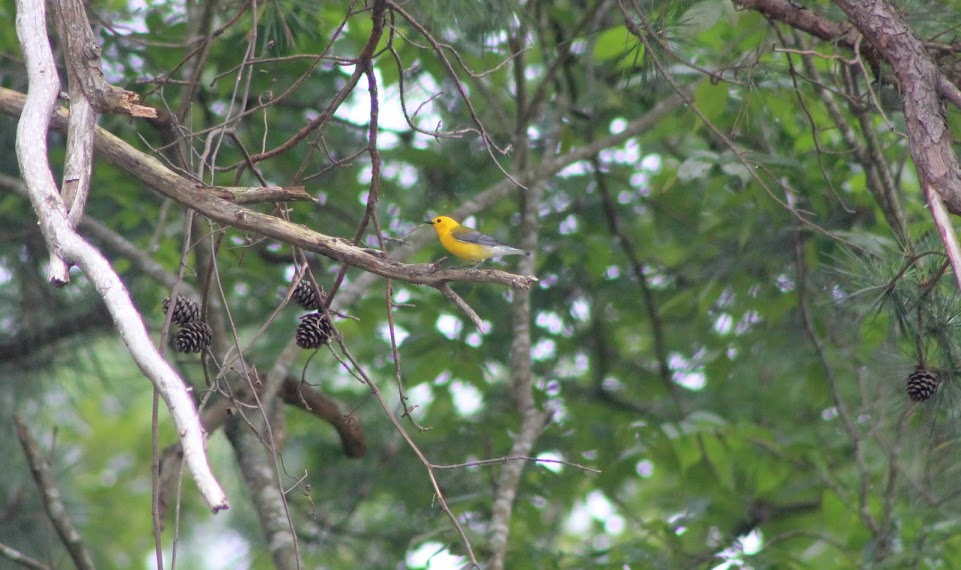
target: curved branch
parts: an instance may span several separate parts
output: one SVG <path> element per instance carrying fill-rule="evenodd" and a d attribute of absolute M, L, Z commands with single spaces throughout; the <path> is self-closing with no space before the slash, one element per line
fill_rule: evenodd
<path fill-rule="evenodd" d="M 195 407 L 184 382 L 155 348 L 123 283 L 100 252 L 79 236 L 70 225 L 65 206 L 59 194 L 47 161 L 47 134 L 60 88 L 53 57 L 47 37 L 44 4 L 27 0 L 18 0 L 16 26 L 28 73 L 30 88 L 17 129 L 16 152 L 21 172 L 40 223 L 42 232 L 51 253 L 79 266 L 101 295 L 130 354 L 164 399 L 175 423 L 184 449 L 186 461 L 203 497 L 215 512 L 228 507 L 227 499 L 210 469 L 205 453 L 204 436 Z"/>
<path fill-rule="evenodd" d="M 343 415 L 337 402 L 316 389 L 302 384 L 298 379 L 289 376 L 284 379 L 280 394 L 284 402 L 292 406 L 297 407 L 318 418 L 330 424 L 338 433 L 345 456 L 355 459 L 365 457 L 367 449 L 367 438 L 362 425 L 356 417 L 351 414 Z"/>

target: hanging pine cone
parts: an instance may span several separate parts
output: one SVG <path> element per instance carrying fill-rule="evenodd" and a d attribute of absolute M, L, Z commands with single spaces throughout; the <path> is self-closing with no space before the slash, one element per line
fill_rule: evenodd
<path fill-rule="evenodd" d="M 912 401 L 919 402 L 929 399 L 934 393 L 938 384 L 938 377 L 932 372 L 920 365 L 915 371 L 910 374 L 907 380 L 907 392 L 909 397 Z"/>
<path fill-rule="evenodd" d="M 172 318 L 172 322 L 182 326 L 199 318 L 200 312 L 200 307 L 198 303 L 189 297 L 178 295 L 174 308 Z M 162 304 L 162 309 L 165 316 L 169 308 L 170 301 L 170 297 L 165 297 Z"/>
<path fill-rule="evenodd" d="M 298 327 L 296 333 L 296 341 L 299 346 L 306 349 L 315 349 L 328 342 L 333 334 L 333 327 L 323 312 L 314 312 L 301 317 L 301 322 Z"/>
<path fill-rule="evenodd" d="M 209 325 L 202 321 L 193 321 L 184 325 L 182 329 L 177 333 L 174 342 L 176 350 L 183 353 L 199 353 L 205 348 L 209 346 L 212 340 L 212 331 Z"/>
<path fill-rule="evenodd" d="M 311 311 L 316 310 L 320 308 L 320 296 L 311 282 L 306 279 L 302 279 L 297 285 L 293 293 L 292 298 L 297 303 L 306 310 Z"/>

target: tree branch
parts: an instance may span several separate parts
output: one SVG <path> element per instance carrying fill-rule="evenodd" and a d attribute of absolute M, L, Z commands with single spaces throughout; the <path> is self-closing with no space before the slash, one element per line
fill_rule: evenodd
<path fill-rule="evenodd" d="M 92 108 L 92 117 L 97 113 L 115 113 L 129 115 L 135 117 L 156 118 L 157 114 L 155 109 L 134 104 L 140 99 L 137 94 L 111 85 L 104 79 L 100 64 L 101 49 L 90 27 L 85 11 L 84 3 L 79 0 L 51 0 L 50 4 L 53 11 L 58 33 L 63 43 L 70 87 L 71 101 L 87 100 Z"/>
<path fill-rule="evenodd" d="M 293 377 L 286 377 L 283 383 L 280 394 L 285 403 L 301 409 L 330 424 L 339 434 L 343 451 L 348 458 L 361 458 L 366 455 L 367 447 L 367 437 L 360 422 L 355 416 L 343 414 L 337 402 L 314 388 L 303 384 Z"/>
<path fill-rule="evenodd" d="M 69 223 L 65 206 L 59 194 L 47 161 L 47 135 L 60 87 L 55 65 L 46 32 L 44 4 L 25 0 L 17 0 L 17 31 L 28 72 L 30 88 L 17 129 L 16 152 L 22 176 L 27 187 L 49 250 L 69 263 L 77 264 L 100 293 L 128 350 L 146 376 L 152 381 L 168 407 L 184 447 L 186 461 L 201 493 L 213 511 L 227 508 L 227 499 L 210 470 L 204 450 L 204 437 L 196 410 L 184 382 L 156 350 L 124 285 L 103 256 L 76 233 Z"/>
<path fill-rule="evenodd" d="M 832 20 L 790 0 L 734 0 L 734 5 L 738 8 L 754 10 L 773 20 L 779 21 L 799 30 L 825 41 L 836 42 L 852 50 L 857 43 L 858 31 L 854 26 Z"/>
<path fill-rule="evenodd" d="M 51 474 L 49 465 L 38 445 L 31 435 L 25 421 L 20 415 L 16 413 L 14 420 L 17 433 L 19 439 L 41 497 L 46 513 L 77 568 L 81 570 L 93 570 L 95 566 L 80 534 L 70 520 L 69 516 L 61 498 L 60 492 Z"/>
<path fill-rule="evenodd" d="M 538 439 L 549 421 L 551 415 L 538 407 L 534 397 L 534 382 L 531 353 L 531 297 L 529 291 L 516 292 L 511 305 L 512 338 L 510 367 L 511 371 L 512 392 L 517 412 L 520 418 L 520 426 L 508 455 L 514 457 L 530 455 Z M 511 462 L 505 464 L 497 475 L 491 511 L 489 546 L 492 552 L 490 565 L 493 570 L 504 570 L 512 514 L 525 462 Z M 523 198 L 521 247 L 535 253 L 520 260 L 522 269 L 533 271 L 536 263 L 539 226 L 537 216 L 544 190 L 545 182 L 539 182 L 529 186 Z M 547 148 L 554 147 L 548 143 Z"/>
<path fill-rule="evenodd" d="M 295 570 L 301 568 L 295 533 L 291 526 L 286 503 L 283 496 L 284 492 L 276 478 L 275 460 L 274 455 L 278 450 L 271 450 L 253 429 L 245 423 L 242 417 L 238 415 L 227 421 L 225 431 L 235 451 L 238 465 L 258 516 L 276 569 L 281 570 Z M 268 405 L 264 412 L 273 421 L 275 415 L 283 412 L 273 405 Z M 265 429 L 264 419 L 258 414 L 250 419 L 258 430 Z"/>
<path fill-rule="evenodd" d="M 28 556 L 17 550 L 5 544 L 0 543 L 0 555 L 24 568 L 31 570 L 51 570 L 51 568 L 38 560 Z"/>
<path fill-rule="evenodd" d="M 946 121 L 940 96 L 941 92 L 940 82 L 942 75 L 911 28 L 898 11 L 886 0 L 835 0 L 836 4 L 846 13 L 856 27 L 892 67 L 901 87 L 903 107 L 911 153 L 914 160 L 922 187 L 932 186 L 939 193 L 952 213 L 961 214 L 961 167 L 952 146 L 953 138 Z"/>
<path fill-rule="evenodd" d="M 303 186 L 277 186 L 255 187 L 240 187 L 204 186 L 198 188 L 202 191 L 209 192 L 224 200 L 241 205 L 290 201 L 306 201 L 317 203 L 316 199 L 307 192 Z"/>
<path fill-rule="evenodd" d="M 436 287 L 451 281 L 459 281 L 502 284 L 518 290 L 528 289 L 537 277 L 517 275 L 498 270 L 438 269 L 431 264 L 406 265 L 384 256 L 379 252 L 355 246 L 348 240 L 319 233 L 270 215 L 247 209 L 198 189 L 193 181 L 183 178 L 167 168 L 158 159 L 137 150 L 105 130 L 97 128 L 97 150 L 111 163 L 127 172 L 160 194 L 191 208 L 203 215 L 233 227 L 271 237 L 384 277 Z M 0 112 L 8 114 L 18 113 L 23 106 L 23 95 L 0 87 Z M 59 129 L 66 125 L 66 116 L 61 110 L 54 116 L 53 125 Z"/>

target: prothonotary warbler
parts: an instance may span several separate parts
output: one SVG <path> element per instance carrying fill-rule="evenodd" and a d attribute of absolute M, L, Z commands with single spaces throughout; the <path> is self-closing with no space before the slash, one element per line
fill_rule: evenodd
<path fill-rule="evenodd" d="M 446 216 L 439 216 L 424 223 L 433 225 L 441 243 L 449 252 L 460 258 L 477 263 L 493 257 L 509 255 L 530 255 L 526 251 L 505 245 L 488 236 L 468 227 L 460 225 L 456 220 Z"/>

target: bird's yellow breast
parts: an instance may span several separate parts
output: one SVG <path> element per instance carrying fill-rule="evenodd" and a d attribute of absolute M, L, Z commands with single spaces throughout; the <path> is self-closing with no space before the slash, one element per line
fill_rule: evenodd
<path fill-rule="evenodd" d="M 442 245 L 451 253 L 458 257 L 469 261 L 478 262 L 492 257 L 492 249 L 487 246 L 463 242 L 454 237 L 450 231 L 442 232 L 438 227 L 438 235 Z"/>

